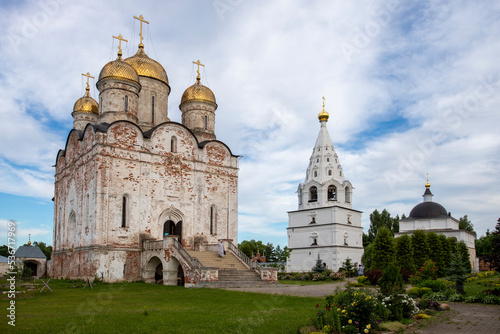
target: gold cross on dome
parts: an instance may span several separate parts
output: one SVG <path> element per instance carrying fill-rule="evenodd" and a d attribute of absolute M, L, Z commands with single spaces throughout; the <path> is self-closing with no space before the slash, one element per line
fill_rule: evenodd
<path fill-rule="evenodd" d="M 82 76 L 86 76 L 87 78 L 87 88 L 85 89 L 89 90 L 89 80 L 90 78 L 95 79 L 95 77 L 91 76 L 89 72 L 88 72 L 85 74 L 82 73 Z"/>
<path fill-rule="evenodd" d="M 113 36 L 112 37 L 119 40 L 119 47 L 118 45 L 119 51 L 119 55 L 123 54 L 122 53 L 121 42 L 123 41 L 128 42 L 128 40 L 124 39 L 121 34 L 119 35 L 117 36 L 119 37 Z"/>
<path fill-rule="evenodd" d="M 149 22 L 145 20 L 144 19 L 143 15 L 138 16 L 140 17 L 134 16 L 134 18 L 140 21 L 140 42 L 139 46 L 144 46 L 142 42 L 143 40 L 143 35 L 142 31 L 143 25 L 142 27 L 143 22 L 149 24 Z"/>
<path fill-rule="evenodd" d="M 193 63 L 197 65 L 198 65 L 197 74 L 197 79 L 200 79 L 200 66 L 204 66 L 203 67 L 206 65 L 202 64 L 201 63 L 199 59 L 197 62 L 193 61 L 191 62 Z"/>
<path fill-rule="evenodd" d="M 325 97 L 324 96 L 322 97 L 323 101 L 323 110 L 325 106 Z"/>

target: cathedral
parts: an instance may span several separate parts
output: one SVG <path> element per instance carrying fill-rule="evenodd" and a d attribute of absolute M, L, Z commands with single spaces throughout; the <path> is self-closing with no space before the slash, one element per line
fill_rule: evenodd
<path fill-rule="evenodd" d="M 147 282 L 162 282 L 169 285 L 181 284 L 192 285 L 204 280 L 217 280 L 217 270 L 209 263 L 203 263 L 193 255 L 198 252 L 216 253 L 217 245 L 222 241 L 227 251 L 239 261 L 231 266 L 244 265 L 243 270 L 253 269 L 237 254 L 238 158 L 226 144 L 216 139 L 215 128 L 215 113 L 218 107 L 214 93 L 201 83 L 199 68 L 204 65 L 197 61 L 198 75 L 195 83 L 184 91 L 179 108 L 182 115 L 182 124 L 170 121 L 168 107 L 170 88 L 167 74 L 163 66 L 146 54 L 142 33 L 142 23 L 149 23 L 140 16 L 141 32 L 137 53 L 124 59 L 121 48 L 122 36 L 114 37 L 119 40 L 118 54 L 116 59 L 105 64 L 100 73 L 96 84 L 99 94 L 97 101 L 90 96 L 89 82 L 90 74 L 86 73 L 87 83 L 85 95 L 75 102 L 72 114 L 74 121 L 65 146 L 57 155 L 55 166 L 54 225 L 51 271 L 53 277 L 83 278 L 96 276 L 110 282 L 143 280 Z"/>
<path fill-rule="evenodd" d="M 325 105 L 323 100 L 323 108 L 318 116 L 320 123 L 320 131 L 310 159 L 306 174 L 305 182 L 299 184 L 297 192 L 298 196 L 298 210 L 289 212 L 288 243 L 288 247 L 291 251 L 287 264 L 287 272 L 310 272 L 319 257 L 328 267 L 336 272 L 349 257 L 353 263 L 360 263 L 363 252 L 361 218 L 362 212 L 352 208 L 353 188 L 352 184 L 346 179 L 327 129 L 327 122 L 330 116 L 325 110 Z"/>

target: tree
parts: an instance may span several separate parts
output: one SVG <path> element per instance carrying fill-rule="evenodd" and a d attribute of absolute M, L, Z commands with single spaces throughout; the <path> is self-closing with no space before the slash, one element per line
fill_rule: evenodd
<path fill-rule="evenodd" d="M 374 241 L 377 235 L 380 228 L 384 227 L 388 228 L 392 236 L 399 231 L 399 216 L 396 216 L 396 218 L 392 218 L 389 212 L 385 208 L 381 213 L 377 210 L 373 211 L 370 215 L 370 227 L 368 232 L 368 236 L 366 240 L 367 243 L 370 243 Z"/>
<path fill-rule="evenodd" d="M 415 267 L 413 261 L 413 249 L 411 244 L 411 240 L 410 236 L 405 234 L 395 239 L 396 243 L 396 252 L 395 263 L 403 269 L 411 271 L 413 274 L 415 271 Z"/>
<path fill-rule="evenodd" d="M 274 249 L 273 245 L 269 243 L 266 245 L 261 241 L 256 241 L 253 239 L 249 241 L 247 240 L 242 241 L 238 246 L 239 249 L 249 257 L 251 257 L 253 253 L 254 254 L 260 253 L 261 255 L 265 255 L 267 261 L 268 254 L 271 254 L 271 258 L 274 250 Z"/>
<path fill-rule="evenodd" d="M 287 260 L 291 252 L 286 245 L 282 250 L 279 245 L 275 248 L 276 260 L 279 262 L 285 263 Z"/>
<path fill-rule="evenodd" d="M 433 260 L 438 268 L 438 276 L 440 268 L 444 267 L 445 265 L 445 258 L 442 257 L 442 245 L 441 240 L 436 232 L 427 232 L 426 235 L 427 242 L 429 249 L 429 259 Z"/>
<path fill-rule="evenodd" d="M 468 216 L 466 215 L 463 217 L 459 218 L 459 229 L 463 229 L 473 233 L 475 233 L 474 228 L 474 227 L 471 221 L 468 220 Z"/>
<path fill-rule="evenodd" d="M 466 275 L 471 272 L 466 268 L 459 250 L 457 246 L 452 253 L 450 259 L 450 263 L 446 271 L 449 276 L 449 279 L 455 282 L 456 292 L 463 294 L 464 292 L 463 284 L 466 278 Z"/>
<path fill-rule="evenodd" d="M 439 256 L 440 262 L 438 262 L 438 277 L 442 277 L 446 275 L 446 268 L 447 268 L 451 253 L 450 249 L 448 247 L 447 237 L 444 235 L 440 234 L 438 236 L 441 246 L 441 252 Z"/>
<path fill-rule="evenodd" d="M 9 247 L 7 245 L 3 245 L 1 246 L 0 247 L 0 255 L 6 257 L 10 256 L 11 254 L 9 252 Z"/>
<path fill-rule="evenodd" d="M 427 241 L 425 232 L 422 230 L 415 230 L 412 235 L 411 240 L 413 251 L 413 261 L 416 271 L 423 266 L 425 262 L 429 259 L 429 247 Z"/>
<path fill-rule="evenodd" d="M 342 268 L 345 270 L 347 277 L 351 277 L 355 275 L 354 267 L 352 263 L 352 261 L 348 256 L 345 261 L 345 262 L 342 263 Z"/>
<path fill-rule="evenodd" d="M 371 267 L 371 258 L 374 244 L 372 243 L 370 243 L 370 244 L 364 247 L 364 251 L 362 256 L 361 261 L 366 269 Z"/>
<path fill-rule="evenodd" d="M 458 243 L 458 250 L 459 252 L 465 267 L 468 271 L 468 273 L 470 273 L 472 269 L 471 263 L 470 261 L 470 257 L 467 245 L 466 244 L 463 240 Z"/>
<path fill-rule="evenodd" d="M 315 265 L 312 269 L 313 272 L 320 273 L 326 270 L 326 267 L 324 266 L 319 254 L 318 255 L 317 260 Z"/>
<path fill-rule="evenodd" d="M 495 270 L 500 270 L 500 218 L 495 226 L 495 230 L 490 234 L 492 235 L 491 239 L 492 251 L 488 257 L 487 256 L 486 261 L 490 263 L 494 271 Z"/>
<path fill-rule="evenodd" d="M 488 229 L 485 236 L 481 236 L 480 238 L 475 240 L 475 247 L 477 256 L 480 257 L 486 256 L 490 255 L 493 251 L 493 246 L 492 242 L 493 238 L 491 232 L 490 234 L 489 229 Z"/>
<path fill-rule="evenodd" d="M 373 243 L 372 257 L 370 269 L 378 269 L 383 270 L 393 261 L 394 257 L 394 245 L 393 238 L 389 229 L 385 227 L 381 227 Z"/>

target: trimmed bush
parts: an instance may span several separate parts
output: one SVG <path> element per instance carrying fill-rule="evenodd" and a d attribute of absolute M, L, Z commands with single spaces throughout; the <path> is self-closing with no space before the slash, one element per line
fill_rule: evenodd
<path fill-rule="evenodd" d="M 432 289 L 427 287 L 422 287 L 420 290 L 420 295 L 423 296 L 427 295 L 428 294 L 432 293 Z"/>
<path fill-rule="evenodd" d="M 410 288 L 407 292 L 408 295 L 415 298 L 420 296 L 420 288 L 418 287 L 414 287 Z"/>
<path fill-rule="evenodd" d="M 423 280 L 425 281 L 421 281 L 418 285 L 420 288 L 425 287 L 432 289 L 433 292 L 443 292 L 447 289 L 447 285 L 444 281 L 436 280 Z"/>
<path fill-rule="evenodd" d="M 372 285 L 376 285 L 383 274 L 383 272 L 382 270 L 374 269 L 375 270 L 371 270 L 366 273 L 366 276 Z"/>
<path fill-rule="evenodd" d="M 365 285 L 369 285 L 370 283 L 370 281 L 366 276 L 362 275 L 357 278 L 357 282 Z"/>

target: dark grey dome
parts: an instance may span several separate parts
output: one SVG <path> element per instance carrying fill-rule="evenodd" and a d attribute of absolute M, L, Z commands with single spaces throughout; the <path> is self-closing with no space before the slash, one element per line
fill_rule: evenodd
<path fill-rule="evenodd" d="M 435 202 L 428 201 L 430 202 L 424 202 L 417 205 L 412 209 L 408 218 L 439 218 L 448 216 L 446 209 L 441 205 Z"/>

